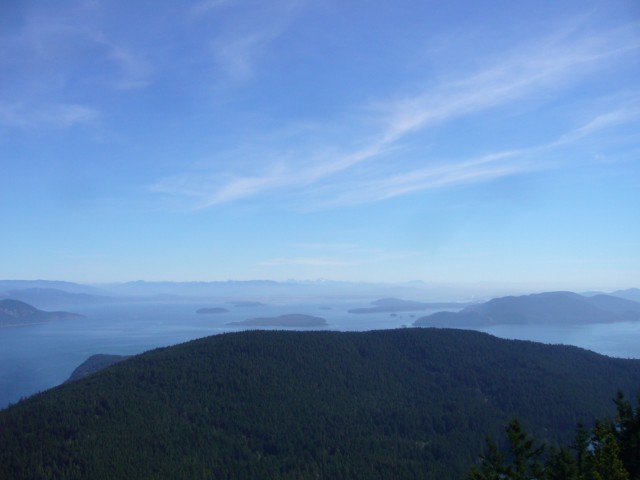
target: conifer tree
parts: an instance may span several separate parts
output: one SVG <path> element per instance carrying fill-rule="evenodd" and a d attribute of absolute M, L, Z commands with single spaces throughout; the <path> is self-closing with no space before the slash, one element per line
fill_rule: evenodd
<path fill-rule="evenodd" d="M 625 469 L 622 461 L 620 458 L 620 447 L 614 435 L 612 425 L 597 419 L 593 432 L 590 454 L 589 470 L 587 478 L 590 480 L 629 480 L 629 474 Z"/>
<path fill-rule="evenodd" d="M 535 441 L 523 428 L 520 421 L 516 418 L 507 426 L 506 430 L 510 445 L 510 449 L 512 460 L 512 464 L 507 467 L 506 472 L 509 479 L 516 480 L 531 480 L 540 478 L 543 473 L 543 467 L 539 460 L 540 457 L 544 451 L 544 445 L 535 446 Z"/>
<path fill-rule="evenodd" d="M 636 480 L 640 479 L 640 393 L 638 394 L 637 405 L 635 409 L 631 405 L 630 401 L 625 398 L 624 394 L 620 390 L 615 401 L 617 410 L 614 433 L 620 447 L 620 457 L 632 480 Z"/>
<path fill-rule="evenodd" d="M 490 438 L 486 438 L 486 453 L 480 457 L 480 467 L 473 466 L 469 476 L 470 480 L 499 480 L 503 479 L 505 474 L 504 455 L 499 450 L 494 442 Z"/>

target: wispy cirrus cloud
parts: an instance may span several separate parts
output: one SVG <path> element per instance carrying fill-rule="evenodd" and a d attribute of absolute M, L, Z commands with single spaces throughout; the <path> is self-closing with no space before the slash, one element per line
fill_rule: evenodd
<path fill-rule="evenodd" d="M 64 129 L 82 125 L 89 125 L 94 124 L 100 119 L 101 115 L 99 111 L 88 106 L 76 104 L 27 105 L 18 103 L 8 104 L 4 104 L 0 103 L 0 125 L 7 127 L 26 129 L 36 129 L 40 128 L 55 129 Z"/>
<path fill-rule="evenodd" d="M 263 193 L 280 189 L 299 188 L 310 186 L 365 160 L 382 155 L 382 147 L 378 144 L 351 153 L 341 154 L 331 154 L 327 161 L 325 154 L 301 152 L 301 155 L 313 156 L 310 165 L 301 168 L 294 162 L 280 161 L 269 166 L 267 170 L 258 174 L 241 176 L 207 172 L 189 173 L 160 179 L 148 188 L 153 192 L 166 194 L 176 197 L 185 197 L 191 200 L 191 209 L 202 209 L 254 197 Z"/>
<path fill-rule="evenodd" d="M 511 151 L 487 155 L 480 158 L 459 162 L 446 162 L 433 166 L 401 173 L 385 178 L 362 182 L 356 182 L 351 190 L 340 193 L 330 200 L 326 205 L 347 205 L 381 201 L 419 191 L 442 188 L 449 186 L 481 182 L 543 168 L 540 164 L 520 162 L 514 162 L 513 159 L 521 155 L 521 151 Z"/>
<path fill-rule="evenodd" d="M 545 147 L 550 148 L 560 146 L 571 143 L 586 137 L 601 130 L 636 121 L 640 118 L 640 93 L 633 95 L 626 95 L 616 99 L 621 105 L 615 109 L 598 114 L 588 120 L 581 126 L 563 135 L 555 141 Z"/>
<path fill-rule="evenodd" d="M 151 187 L 153 191 L 179 196 L 186 195 L 196 200 L 193 208 L 200 209 L 277 192 L 287 192 L 303 195 L 315 190 L 328 192 L 329 197 L 319 201 L 324 206 L 379 201 L 423 190 L 481 182 L 549 167 L 541 161 L 533 162 L 528 155 L 575 142 L 613 123 L 637 119 L 637 114 L 615 110 L 595 116 L 578 129 L 558 134 L 555 140 L 541 144 L 480 155 L 470 158 L 461 155 L 445 160 L 423 152 L 422 168 L 412 168 L 397 159 L 391 167 L 384 159 L 410 144 L 415 135 L 441 128 L 458 119 L 470 119 L 497 109 L 515 106 L 526 100 L 536 103 L 536 98 L 567 87 L 583 79 L 593 72 L 608 68 L 616 62 L 640 51 L 640 39 L 624 30 L 602 32 L 597 35 L 568 33 L 515 49 L 509 54 L 496 58 L 483 69 L 432 83 L 412 95 L 381 102 L 374 102 L 363 110 L 366 114 L 351 142 L 361 145 L 356 148 L 335 144 L 324 150 L 301 148 L 256 172 L 247 175 L 211 173 L 189 173 L 160 180 Z M 385 164 L 384 174 L 361 173 L 354 168 L 364 164 Z"/>
<path fill-rule="evenodd" d="M 580 126 L 547 143 L 520 149 L 489 154 L 469 160 L 457 161 L 442 161 L 437 164 L 378 179 L 353 182 L 350 189 L 337 194 L 325 204 L 334 206 L 356 204 L 381 201 L 423 190 L 431 190 L 451 186 L 482 182 L 551 168 L 557 164 L 544 161 L 545 153 L 560 149 L 605 129 L 624 123 L 640 121 L 640 111 L 636 102 L 629 100 L 628 104 L 613 111 L 598 114 Z"/>
<path fill-rule="evenodd" d="M 154 70 L 126 41 L 117 39 L 103 28 L 100 15 L 94 15 L 94 9 L 89 5 L 73 2 L 60 8 L 52 9 L 45 7 L 28 10 L 21 27 L 0 33 L 0 66 L 3 87 L 0 91 L 0 120 L 4 125 L 21 128 L 65 128 L 95 122 L 101 115 L 96 105 L 100 103 L 95 92 L 140 89 L 150 84 Z"/>
<path fill-rule="evenodd" d="M 153 70 L 150 64 L 130 46 L 123 41 L 116 40 L 98 26 L 84 25 L 91 21 L 77 13 L 69 13 L 61 12 L 58 17 L 43 19 L 34 15 L 23 29 L 12 35 L 0 39 L 9 51 L 0 57 L 0 62 L 8 65 L 19 64 L 15 74 L 29 72 L 28 82 L 24 82 L 24 78 L 14 77 L 14 73 L 8 71 L 7 78 L 12 78 L 40 91 L 47 90 L 51 91 L 55 87 L 61 90 L 68 84 L 80 79 L 109 88 L 120 89 L 140 88 L 148 85 L 151 81 Z M 101 67 L 99 77 L 92 73 L 97 64 Z M 86 67 L 78 69 L 78 65 Z"/>
<path fill-rule="evenodd" d="M 94 41 L 98 44 L 103 46 L 105 50 L 105 58 L 111 61 L 114 65 L 117 71 L 113 76 L 111 83 L 112 87 L 121 90 L 130 90 L 143 88 L 149 86 L 153 80 L 154 70 L 150 63 L 137 54 L 131 49 L 117 43 L 109 39 L 103 34 L 94 36 Z"/>
<path fill-rule="evenodd" d="M 595 70 L 606 68 L 611 62 L 623 56 L 640 51 L 640 39 L 635 37 L 627 38 L 624 31 L 617 30 L 596 36 L 581 37 L 575 40 L 554 38 L 553 42 L 544 41 L 538 44 L 517 49 L 504 58 L 496 60 L 490 67 L 461 78 L 444 81 L 416 95 L 391 102 L 383 103 L 379 107 L 386 121 L 386 128 L 383 138 L 385 142 L 394 142 L 406 135 L 430 125 L 440 124 L 453 119 L 509 104 L 536 92 L 561 88 Z"/>
<path fill-rule="evenodd" d="M 244 36 L 215 42 L 213 46 L 215 56 L 217 61 L 229 75 L 236 79 L 245 79 L 250 77 L 253 73 L 255 59 L 259 55 L 260 51 L 266 47 L 270 40 L 275 35 L 267 31 L 249 33 Z"/>
<path fill-rule="evenodd" d="M 213 59 L 219 68 L 223 70 L 232 81 L 241 82 L 252 77 L 255 71 L 256 65 L 261 57 L 267 50 L 270 44 L 282 34 L 305 2 L 301 0 L 278 0 L 270 2 L 254 3 L 243 0 L 209 0 L 198 3 L 188 11 L 187 16 L 193 22 L 209 20 L 216 15 L 219 10 L 224 8 L 226 13 L 225 23 L 218 26 L 209 36 L 209 45 Z M 246 16 L 247 10 L 254 13 Z M 243 12 L 237 16 L 236 12 Z"/>
<path fill-rule="evenodd" d="M 187 16 L 194 20 L 197 20 L 209 14 L 223 6 L 230 4 L 232 0 L 204 0 L 195 3 L 188 11 Z"/>

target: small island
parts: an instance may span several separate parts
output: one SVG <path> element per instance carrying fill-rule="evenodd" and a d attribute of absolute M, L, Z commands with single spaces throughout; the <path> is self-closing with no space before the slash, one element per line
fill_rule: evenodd
<path fill-rule="evenodd" d="M 255 326 L 268 327 L 314 327 L 327 326 L 328 324 L 325 319 L 311 315 L 301 314 L 288 314 L 274 317 L 264 317 L 248 319 L 243 321 L 233 322 L 228 323 L 228 325 Z"/>
<path fill-rule="evenodd" d="M 204 307 L 206 308 L 201 308 L 196 311 L 196 313 L 201 314 L 215 314 L 228 313 L 228 310 L 224 308 L 220 307 Z"/>

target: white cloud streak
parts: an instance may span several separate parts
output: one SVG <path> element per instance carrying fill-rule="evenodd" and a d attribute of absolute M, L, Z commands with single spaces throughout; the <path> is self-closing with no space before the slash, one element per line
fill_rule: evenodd
<path fill-rule="evenodd" d="M 41 128 L 54 129 L 64 129 L 82 125 L 89 125 L 93 124 L 100 119 L 100 114 L 97 110 L 83 105 L 75 104 L 66 104 L 46 105 L 28 106 L 20 104 L 0 104 L 0 124 L 6 127 L 10 127 L 24 129 L 37 129 Z"/>
<path fill-rule="evenodd" d="M 552 166 L 536 157 L 540 157 L 542 153 L 569 145 L 601 130 L 627 122 L 634 121 L 640 118 L 640 109 L 631 101 L 629 105 L 613 111 L 597 115 L 579 127 L 551 142 L 524 149 L 500 152 L 461 162 L 447 162 L 424 168 L 401 173 L 393 176 L 368 182 L 355 182 L 349 192 L 337 196 L 326 205 L 341 205 L 358 204 L 385 200 L 419 191 L 480 182 L 551 168 Z"/>
<path fill-rule="evenodd" d="M 83 8 L 79 5 L 68 5 L 54 11 L 43 8 L 44 13 L 35 8 L 26 18 L 24 27 L 11 33 L 0 34 L 0 70 L 2 74 L 3 87 L 0 91 L 0 122 L 5 125 L 20 128 L 67 128 L 96 121 L 100 115 L 97 109 L 86 104 L 96 102 L 91 90 L 124 90 L 139 89 L 151 83 L 152 68 L 124 42 L 115 40 L 96 25 L 90 8 Z"/>
<path fill-rule="evenodd" d="M 241 83 L 253 77 L 258 60 L 267 49 L 269 45 L 284 32 L 303 2 L 302 0 L 281 0 L 252 4 L 243 1 L 219 0 L 211 0 L 197 3 L 188 13 L 187 17 L 193 21 L 200 21 L 212 18 L 221 8 L 225 8 L 227 15 L 224 19 L 229 23 L 220 26 L 210 38 L 210 46 L 215 63 L 228 75 L 229 79 Z M 252 15 L 243 15 L 241 20 L 234 15 L 234 11 L 252 12 Z M 253 21 L 246 20 L 254 17 Z"/>
<path fill-rule="evenodd" d="M 115 64 L 119 71 L 113 84 L 116 89 L 127 90 L 138 89 L 146 87 L 151 84 L 153 73 L 152 69 L 147 62 L 143 61 L 140 57 L 134 54 L 131 50 L 111 42 L 100 34 L 99 42 L 106 47 L 106 58 L 110 59 Z"/>
<path fill-rule="evenodd" d="M 231 76 L 237 79 L 246 79 L 252 75 L 254 59 L 257 55 L 260 49 L 268 42 L 269 36 L 265 33 L 255 33 L 242 37 L 236 38 L 222 42 L 217 42 L 214 46 L 214 50 L 218 61 Z"/>
<path fill-rule="evenodd" d="M 571 143 L 586 137 L 598 131 L 637 120 L 640 116 L 640 97 L 631 97 L 633 98 L 623 100 L 625 105 L 612 111 L 600 114 L 591 119 L 580 127 L 564 135 L 557 140 L 548 145 L 548 148 L 556 147 Z"/>
<path fill-rule="evenodd" d="M 231 0 L 205 0 L 196 3 L 188 12 L 188 16 L 194 19 L 199 19 L 206 15 L 210 14 L 212 11 L 216 11 L 221 7 L 229 4 Z"/>
<path fill-rule="evenodd" d="M 369 109 L 369 123 L 378 125 L 379 129 L 366 135 L 375 139 L 364 146 L 353 150 L 343 149 L 343 153 L 331 154 L 300 150 L 297 155 L 305 164 L 283 161 L 263 173 L 233 178 L 223 181 L 216 175 L 208 176 L 208 181 L 198 174 L 187 174 L 178 178 L 182 188 L 175 189 L 176 178 L 163 179 L 153 186 L 154 191 L 194 197 L 199 199 L 195 208 L 204 208 L 254 197 L 276 190 L 292 191 L 318 184 L 363 163 L 382 159 L 389 152 L 402 146 L 401 142 L 410 141 L 411 135 L 455 120 L 507 106 L 536 94 L 562 88 L 596 70 L 606 68 L 611 62 L 640 49 L 640 41 L 630 42 L 619 30 L 604 34 L 573 39 L 562 38 L 519 49 L 484 70 L 431 86 L 413 96 L 374 105 Z M 526 154 L 567 144 L 616 122 L 624 121 L 630 114 L 622 112 L 614 112 L 596 118 L 579 129 L 563 136 L 557 141 L 544 145 L 491 154 L 470 160 L 454 161 L 433 165 L 433 160 L 424 160 L 429 166 L 409 171 L 400 171 L 384 178 L 371 180 L 355 178 L 338 195 L 332 187 L 333 200 L 327 204 L 355 203 L 382 200 L 423 190 L 485 181 L 543 168 L 523 159 Z M 241 63 L 237 67 L 241 72 L 246 68 Z"/>
<path fill-rule="evenodd" d="M 596 69 L 605 68 L 608 62 L 621 55 L 640 50 L 640 40 L 620 47 L 617 42 L 623 40 L 617 31 L 610 34 L 557 45 L 549 45 L 545 42 L 534 47 L 520 49 L 490 68 L 461 79 L 445 82 L 421 94 L 381 106 L 381 110 L 386 111 L 388 122 L 384 137 L 385 142 L 394 142 L 406 135 L 430 125 L 443 123 L 452 119 L 501 106 L 522 98 L 533 92 L 561 87 Z"/>
<path fill-rule="evenodd" d="M 384 179 L 356 184 L 351 191 L 338 196 L 329 203 L 337 205 L 357 204 L 361 203 L 385 200 L 419 191 L 441 188 L 449 186 L 487 181 L 540 168 L 540 165 L 509 161 L 520 155 L 520 150 L 489 155 L 477 159 L 455 163 L 445 163 L 395 175 Z"/>

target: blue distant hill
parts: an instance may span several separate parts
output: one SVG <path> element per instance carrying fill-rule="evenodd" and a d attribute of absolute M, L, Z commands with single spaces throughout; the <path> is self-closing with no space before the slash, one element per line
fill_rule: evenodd
<path fill-rule="evenodd" d="M 640 302 L 640 289 L 636 288 L 631 288 L 623 290 L 618 290 L 611 293 L 611 295 L 633 301 Z"/>
<path fill-rule="evenodd" d="M 531 325 L 560 324 L 567 325 L 576 324 L 609 323 L 621 321 L 640 321 L 640 303 L 609 295 L 600 294 L 588 297 L 571 292 L 548 292 L 537 294 L 518 296 L 511 296 L 496 298 L 484 303 L 471 305 L 458 312 L 440 312 L 420 318 L 414 322 L 414 326 L 424 327 L 433 326 L 477 327 L 504 324 L 524 324 Z"/>
<path fill-rule="evenodd" d="M 116 298 L 104 295 L 98 295 L 87 293 L 74 293 L 52 288 L 43 288 L 33 287 L 22 289 L 10 290 L 0 295 L 0 299 L 3 296 L 7 298 L 18 300 L 43 308 L 47 308 L 68 305 L 83 305 L 105 303 L 113 302 L 117 300 Z"/>
<path fill-rule="evenodd" d="M 48 312 L 40 310 L 26 303 L 16 300 L 10 299 L 0 300 L 0 327 L 19 326 L 33 324 L 45 323 L 52 320 L 78 318 L 82 315 L 66 312 Z"/>
<path fill-rule="evenodd" d="M 52 280 L 0 280 L 0 293 L 12 290 L 37 289 L 53 289 L 70 293 L 98 295 L 109 295 L 110 293 L 100 288 L 71 282 Z"/>

